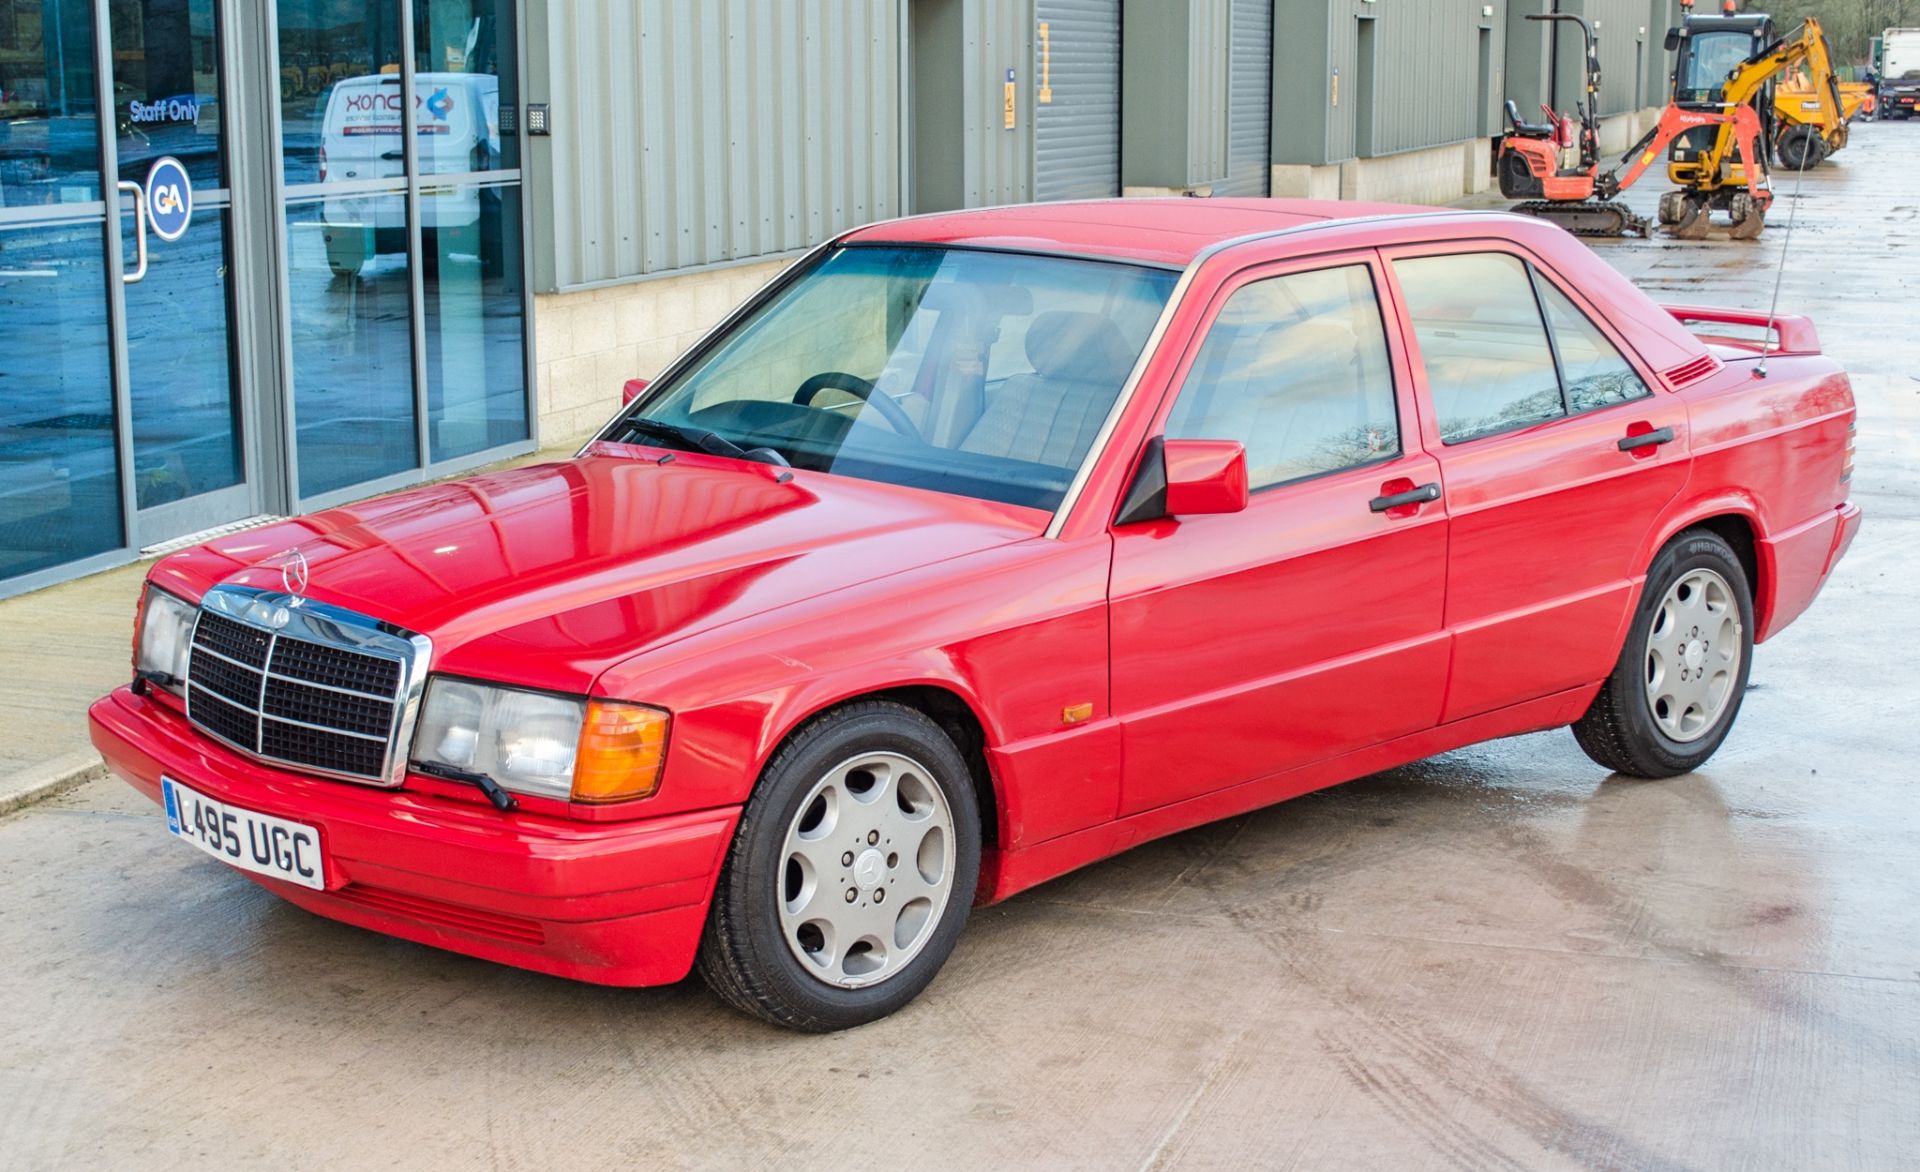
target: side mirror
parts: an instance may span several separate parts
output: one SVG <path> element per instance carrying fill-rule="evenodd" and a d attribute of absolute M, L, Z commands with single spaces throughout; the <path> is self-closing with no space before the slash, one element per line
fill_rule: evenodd
<path fill-rule="evenodd" d="M 1244 447 L 1239 441 L 1165 439 L 1162 450 L 1165 472 L 1165 514 L 1173 516 L 1234 513 L 1246 509 L 1249 497 L 1248 476 Z"/>
<path fill-rule="evenodd" d="M 645 392 L 649 384 L 649 380 L 642 378 L 632 378 L 625 381 L 622 391 L 622 406 L 628 405 Z"/>
<path fill-rule="evenodd" d="M 1681 44 L 1681 30 L 1677 27 L 1668 29 L 1665 35 L 1664 45 L 1665 51 L 1672 52 L 1678 50 Z"/>

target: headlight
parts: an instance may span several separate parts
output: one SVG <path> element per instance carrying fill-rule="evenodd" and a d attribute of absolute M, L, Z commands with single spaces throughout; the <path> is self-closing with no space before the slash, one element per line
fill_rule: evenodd
<path fill-rule="evenodd" d="M 136 641 L 135 670 L 151 681 L 176 693 L 184 691 L 190 642 L 197 612 L 193 605 L 148 583 L 145 589 Z"/>
<path fill-rule="evenodd" d="M 414 736 L 411 758 L 490 776 L 502 788 L 522 794 L 584 802 L 613 802 L 648 796 L 657 788 L 663 763 L 669 715 L 661 710 L 641 705 L 544 693 L 436 676 L 429 683 Z"/>

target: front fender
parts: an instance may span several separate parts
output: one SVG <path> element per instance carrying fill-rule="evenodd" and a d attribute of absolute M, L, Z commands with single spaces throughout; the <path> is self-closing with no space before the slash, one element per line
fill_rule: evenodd
<path fill-rule="evenodd" d="M 1106 585 L 1111 545 L 1104 534 L 1074 543 L 1041 539 L 983 551 L 766 612 L 631 658 L 604 672 L 595 691 L 661 705 L 674 714 L 661 792 L 647 802 L 661 814 L 744 802 L 779 743 L 811 716 L 853 698 L 904 687 L 940 687 L 968 704 L 986 735 L 1003 846 L 1035 835 L 1050 836 L 1112 817 L 1117 798 L 1118 738 L 1100 735 L 1108 727 Z M 1092 711 L 1068 724 L 1067 711 L 1081 704 Z"/>

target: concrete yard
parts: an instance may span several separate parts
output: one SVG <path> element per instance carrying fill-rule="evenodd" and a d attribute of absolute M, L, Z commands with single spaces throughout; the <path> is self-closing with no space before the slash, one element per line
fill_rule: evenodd
<path fill-rule="evenodd" d="M 1883 1168 L 1910 1165 L 1920 1144 L 1920 778 L 1912 747 L 1920 685 L 1908 655 L 1920 642 L 1920 123 L 1858 126 L 1852 146 L 1806 179 L 1780 306 L 1816 317 L 1826 349 L 1848 364 L 1861 407 L 1856 498 L 1868 511 L 1864 531 L 1813 611 L 1757 653 L 1747 704 L 1728 743 L 1703 772 L 1659 784 L 1606 776 L 1560 731 L 1478 746 L 1155 843 L 977 913 L 948 968 L 926 995 L 894 1019 L 834 1037 L 785 1034 L 727 1012 L 697 981 L 643 992 L 591 988 L 403 944 L 299 912 L 165 834 L 159 812 L 116 780 L 95 781 L 0 821 L 0 1167 L 34 1168 L 718 1167 Z M 1602 241 L 1602 255 L 1661 298 L 1765 308 L 1795 186 L 1788 175 L 1767 235 L 1757 242 Z M 1630 201 L 1649 214 L 1661 181 L 1650 175 Z M 98 622 L 119 631 L 129 618 L 117 600 Z"/>

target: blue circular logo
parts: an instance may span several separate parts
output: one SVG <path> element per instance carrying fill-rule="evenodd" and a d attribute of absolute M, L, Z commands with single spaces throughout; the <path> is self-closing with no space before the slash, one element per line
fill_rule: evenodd
<path fill-rule="evenodd" d="M 186 231 L 190 223 L 193 203 L 191 182 L 183 165 L 171 156 L 157 159 L 150 168 L 145 185 L 151 231 L 163 241 L 177 241 Z"/>

